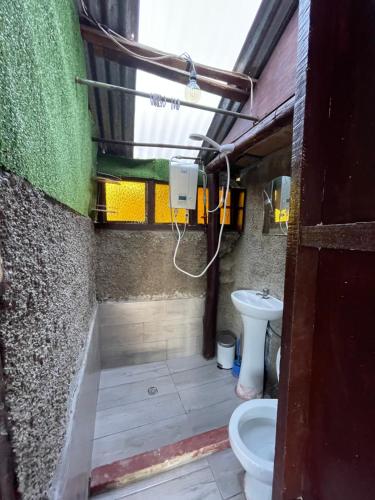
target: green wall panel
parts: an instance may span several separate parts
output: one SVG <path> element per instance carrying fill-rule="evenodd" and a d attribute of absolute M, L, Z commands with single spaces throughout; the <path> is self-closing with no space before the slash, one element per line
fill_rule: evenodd
<path fill-rule="evenodd" d="M 28 179 L 31 183 L 52 197 L 82 214 L 87 215 L 93 189 L 91 180 L 96 151 L 91 140 L 92 122 L 88 107 L 87 88 L 75 84 L 75 76 L 85 77 L 86 73 L 82 40 L 80 34 L 78 17 L 73 0 L 0 0 L 0 166 Z"/>
<path fill-rule="evenodd" d="M 132 177 L 136 178 L 153 179 L 159 181 L 169 181 L 169 160 L 165 159 L 152 159 L 148 160 L 142 159 L 128 159 L 120 156 L 104 155 L 98 155 L 97 164 L 97 172 L 100 173 L 112 175 L 122 178 L 127 178 Z M 199 172 L 198 184 L 202 186 L 202 176 Z"/>

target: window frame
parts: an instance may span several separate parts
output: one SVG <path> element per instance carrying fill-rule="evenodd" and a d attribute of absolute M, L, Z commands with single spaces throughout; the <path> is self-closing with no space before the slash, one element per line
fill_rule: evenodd
<path fill-rule="evenodd" d="M 138 230 L 163 231 L 171 229 L 171 223 L 155 223 L 155 184 L 169 185 L 169 182 L 165 181 L 150 179 L 144 179 L 133 177 L 123 177 L 120 181 L 141 182 L 145 183 L 146 194 L 145 205 L 146 223 L 141 223 L 114 221 L 107 221 L 106 211 L 98 212 L 97 219 L 95 223 L 95 227 L 108 229 L 131 230 Z M 224 231 L 233 231 L 241 233 L 244 231 L 245 223 L 246 189 L 242 188 L 231 188 L 231 203 L 230 207 L 231 215 L 231 223 L 224 226 Z M 187 230 L 198 231 L 206 231 L 208 224 L 198 224 L 197 219 L 197 208 L 189 211 L 190 222 L 187 226 Z M 98 183 L 97 203 L 106 210 L 106 195 L 104 183 Z M 237 218 L 239 210 L 243 210 L 243 219 L 242 228 L 238 230 L 237 223 Z M 239 193 L 244 191 L 244 207 L 239 207 Z"/>

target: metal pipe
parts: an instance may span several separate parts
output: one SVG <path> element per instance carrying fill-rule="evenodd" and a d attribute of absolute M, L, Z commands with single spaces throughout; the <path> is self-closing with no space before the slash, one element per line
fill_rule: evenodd
<path fill-rule="evenodd" d="M 217 321 L 217 313 L 219 289 L 219 278 L 220 258 L 218 256 L 207 271 L 207 284 L 204 316 L 203 321 L 203 355 L 206 359 L 210 359 L 215 356 Z M 220 217 L 220 211 L 218 210 L 209 215 L 208 219 L 207 236 L 207 262 L 210 262 L 216 251 L 219 239 Z M 219 173 L 208 174 L 209 207 L 213 207 L 219 205 Z"/>
<path fill-rule="evenodd" d="M 207 147 L 203 147 L 188 145 L 181 145 L 165 143 L 148 143 L 131 141 L 117 140 L 98 138 L 94 137 L 91 139 L 95 142 L 101 143 L 116 144 L 130 146 L 150 147 L 161 148 L 179 149 L 186 150 L 197 150 L 202 151 L 217 152 L 216 148 Z"/>
<path fill-rule="evenodd" d="M 80 84 L 103 89 L 123 92 L 132 95 L 146 98 L 150 99 L 153 94 L 137 90 L 101 82 L 76 77 L 76 82 Z M 180 105 L 182 106 L 194 108 L 225 115 L 252 121 L 258 121 L 258 118 L 253 116 L 247 115 L 232 111 L 227 110 L 220 108 L 216 108 L 208 106 L 198 104 L 182 100 L 179 100 Z M 172 103 L 176 102 L 176 98 L 165 97 L 165 102 Z"/>

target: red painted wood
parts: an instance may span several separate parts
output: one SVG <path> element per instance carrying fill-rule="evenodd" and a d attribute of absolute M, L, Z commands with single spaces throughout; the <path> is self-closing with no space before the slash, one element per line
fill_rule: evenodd
<path fill-rule="evenodd" d="M 94 495 L 107 490 L 122 486 L 126 476 L 152 467 L 163 463 L 168 464 L 172 459 L 186 455 L 191 455 L 192 459 L 225 449 L 229 447 L 228 432 L 226 426 L 203 433 L 194 436 L 149 452 L 144 453 L 106 465 L 95 468 L 92 472 L 91 488 L 90 493 Z"/>
<path fill-rule="evenodd" d="M 295 13 L 291 19 L 274 50 L 255 87 L 253 109 L 251 114 L 257 116 L 260 120 L 277 108 L 294 94 L 295 90 L 296 62 L 297 30 L 298 13 Z M 234 125 L 223 142 L 233 142 L 251 128 L 246 120 L 237 119 Z M 249 98 L 240 112 L 249 114 L 250 108 L 250 100 Z"/>
<path fill-rule="evenodd" d="M 312 355 L 312 373 L 310 393 L 309 438 L 304 476 L 303 499 L 336 500 L 372 500 L 375 496 L 375 429 L 375 337 L 374 333 L 375 275 L 375 253 L 327 250 L 322 250 L 319 257 L 314 344 Z"/>

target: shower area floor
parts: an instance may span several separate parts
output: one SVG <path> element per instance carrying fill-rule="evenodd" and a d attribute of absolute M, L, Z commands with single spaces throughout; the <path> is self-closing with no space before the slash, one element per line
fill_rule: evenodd
<path fill-rule="evenodd" d="M 102 370 L 101 375 L 97 409 L 92 461 L 92 468 L 94 468 L 165 446 L 201 433 L 227 425 L 233 411 L 243 401 L 235 395 L 236 380 L 229 371 L 217 369 L 215 360 L 208 361 L 198 354 L 184 358 L 171 359 L 164 361 Z"/>

